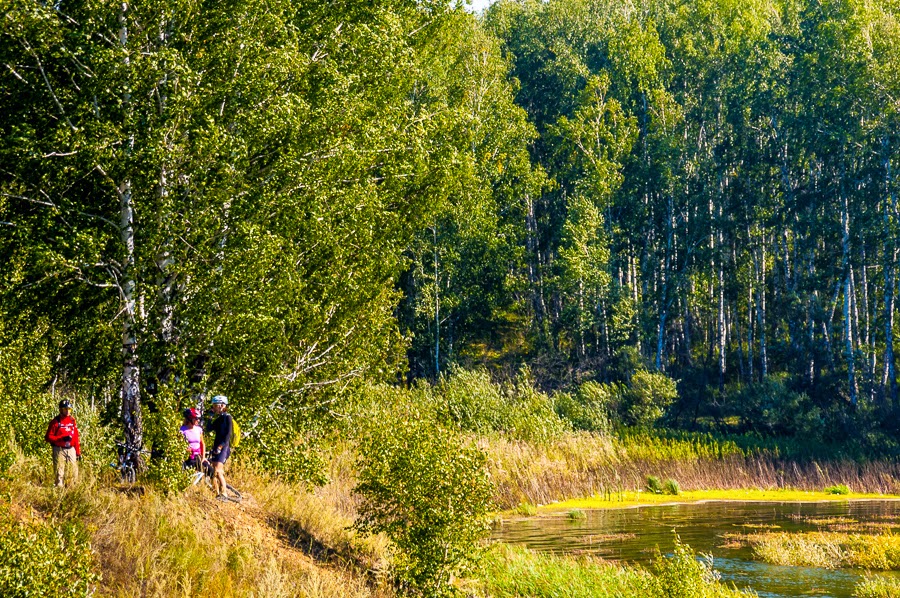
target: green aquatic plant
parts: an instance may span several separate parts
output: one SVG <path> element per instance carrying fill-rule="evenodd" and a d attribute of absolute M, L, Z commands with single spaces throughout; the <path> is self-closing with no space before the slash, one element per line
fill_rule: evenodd
<path fill-rule="evenodd" d="M 841 484 L 837 485 L 831 486 L 825 488 L 824 491 L 825 493 L 835 495 L 848 495 L 851 493 L 851 489 L 846 485 Z"/>
<path fill-rule="evenodd" d="M 583 510 L 579 509 L 572 509 L 567 513 L 568 518 L 573 521 L 578 521 L 586 519 L 586 514 Z"/>
<path fill-rule="evenodd" d="M 673 479 L 668 479 L 665 483 L 663 487 L 663 493 L 669 495 L 677 496 L 681 493 L 679 485 L 677 481 Z"/>
<path fill-rule="evenodd" d="M 663 494 L 663 487 L 661 482 L 659 478 L 655 476 L 648 476 L 646 486 L 647 491 L 653 494 Z"/>
<path fill-rule="evenodd" d="M 900 580 L 877 576 L 870 576 L 855 586 L 854 595 L 857 598 L 894 598 L 900 595 Z"/>

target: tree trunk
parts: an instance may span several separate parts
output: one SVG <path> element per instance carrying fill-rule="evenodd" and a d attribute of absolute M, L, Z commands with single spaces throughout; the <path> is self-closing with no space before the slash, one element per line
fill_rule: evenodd
<path fill-rule="evenodd" d="M 670 194 L 668 198 L 667 215 L 667 238 L 664 259 L 660 273 L 661 283 L 659 306 L 659 316 L 655 365 L 657 371 L 664 371 L 664 351 L 666 339 L 666 327 L 669 305 L 668 290 L 669 271 L 671 262 L 674 228 L 674 213 L 673 198 Z"/>
<path fill-rule="evenodd" d="M 848 200 L 843 188 L 843 179 L 841 185 L 841 213 L 842 235 L 842 255 L 843 291 L 844 295 L 843 310 L 845 341 L 845 355 L 848 371 L 848 381 L 851 405 L 856 405 L 858 394 L 855 367 L 853 320 L 851 315 L 852 303 L 852 279 L 849 265 L 850 247 L 849 217 Z"/>
<path fill-rule="evenodd" d="M 134 211 L 131 181 L 127 179 L 118 184 L 118 193 L 120 201 L 120 240 L 124 249 L 123 265 L 119 284 L 123 306 L 123 326 L 122 345 L 123 367 L 121 392 L 121 416 L 126 444 L 138 448 L 143 448 L 143 429 L 141 408 L 140 370 L 137 360 L 136 321 L 135 309 L 136 305 L 136 283 L 134 277 L 135 255 Z M 128 41 L 127 12 L 129 5 L 122 3 L 118 19 L 120 24 L 119 41 L 123 49 L 127 48 Z M 133 151 L 134 139 L 133 135 L 126 143 L 126 151 Z M 137 469 L 141 469 L 143 465 L 140 453 L 135 452 Z M 123 92 L 123 101 L 127 106 L 131 100 L 129 92 Z M 124 61 L 126 65 L 130 62 L 126 49 Z"/>
<path fill-rule="evenodd" d="M 897 250 L 895 232 L 897 214 L 896 205 L 896 199 L 893 188 L 889 141 L 885 138 L 882 142 L 886 192 L 884 202 L 883 226 L 884 236 L 884 309 L 885 342 L 884 365 L 882 381 L 882 394 L 893 409 L 897 409 L 897 387 L 893 340 L 895 289 L 896 284 L 895 273 Z"/>

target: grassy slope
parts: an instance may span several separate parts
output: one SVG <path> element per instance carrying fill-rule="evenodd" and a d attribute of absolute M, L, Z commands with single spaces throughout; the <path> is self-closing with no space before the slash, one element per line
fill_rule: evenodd
<path fill-rule="evenodd" d="M 103 574 L 96 593 L 105 596 L 227 596 L 337 598 L 390 598 L 394 593 L 378 579 L 377 571 L 383 567 L 386 551 L 383 541 L 359 538 L 347 529 L 351 517 L 340 480 L 313 493 L 236 468 L 230 481 L 245 492 L 247 499 L 241 504 L 215 502 L 211 492 L 199 487 L 168 497 L 147 489 L 142 493 L 114 484 L 105 473 L 84 472 L 82 484 L 62 492 L 47 486 L 46 465 L 22 459 L 12 470 L 12 480 L 0 483 L 0 492 L 8 501 L 9 511 L 20 520 L 79 521 L 91 534 L 96 569 Z"/>

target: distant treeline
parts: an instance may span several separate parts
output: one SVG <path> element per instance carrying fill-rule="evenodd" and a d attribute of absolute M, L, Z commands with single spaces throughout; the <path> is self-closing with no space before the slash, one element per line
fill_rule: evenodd
<path fill-rule="evenodd" d="M 126 420 L 129 438 L 140 440 L 141 403 L 172 411 L 209 389 L 235 396 L 238 416 L 275 411 L 298 426 L 264 431 L 274 437 L 341 414 L 341 401 L 364 381 L 434 379 L 456 365 L 485 365 L 509 376 L 527 364 L 537 384 L 558 389 L 588 381 L 630 384 L 633 373 L 655 370 L 680 381 L 667 421 L 680 425 L 702 422 L 781 433 L 800 415 L 804 429 L 840 438 L 860 416 L 886 424 L 899 409 L 893 341 L 900 221 L 895 171 L 900 164 L 900 3 L 896 0 L 502 0 L 477 17 L 444 1 L 149 0 L 114 5 L 85 1 L 0 0 L 0 398 L 0 414 L 49 394 L 71 392 Z"/>
<path fill-rule="evenodd" d="M 681 417 L 724 416 L 740 408 L 741 387 L 773 377 L 812 401 L 804 408 L 853 414 L 859 405 L 878 408 L 882 415 L 898 409 L 894 343 L 897 283 L 900 68 L 900 3 L 845 0 L 644 0 L 552 0 L 548 2 L 498 2 L 487 11 L 482 24 L 499 39 L 519 104 L 539 135 L 528 147 L 535 167 L 547 174 L 545 186 L 516 197 L 515 204 L 497 204 L 494 232 L 472 225 L 472 211 L 437 217 L 434 230 L 421 231 L 406 304 L 412 306 L 404 322 L 415 331 L 413 371 L 426 375 L 452 360 L 524 356 L 539 379 L 562 383 L 587 378 L 616 379 L 641 362 L 681 380 Z"/>

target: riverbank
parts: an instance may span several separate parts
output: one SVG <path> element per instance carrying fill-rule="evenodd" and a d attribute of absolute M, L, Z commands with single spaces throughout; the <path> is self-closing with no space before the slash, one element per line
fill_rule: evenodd
<path fill-rule="evenodd" d="M 772 500 L 763 492 L 778 492 L 777 500 L 839 500 L 883 496 L 900 496 L 900 465 L 891 461 L 860 462 L 844 458 L 820 459 L 786 456 L 768 447 L 742 447 L 732 441 L 701 435 L 685 435 L 674 438 L 650 434 L 608 435 L 585 433 L 567 433 L 544 442 L 527 442 L 496 435 L 479 438 L 477 442 L 488 456 L 488 463 L 495 486 L 495 501 L 501 511 L 514 509 L 521 505 L 563 505 L 557 508 L 609 508 L 685 500 L 721 499 L 726 500 Z M 649 477 L 674 481 L 685 491 L 677 498 L 643 493 Z M 847 486 L 855 494 L 829 497 L 821 493 L 826 487 Z M 575 499 L 586 500 L 587 504 L 568 504 Z"/>

